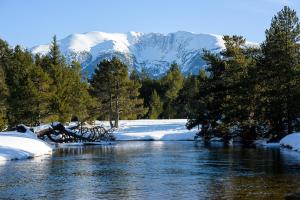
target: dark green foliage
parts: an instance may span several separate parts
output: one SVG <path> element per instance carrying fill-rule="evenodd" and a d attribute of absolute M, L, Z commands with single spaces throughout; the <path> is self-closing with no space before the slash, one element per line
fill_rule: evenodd
<path fill-rule="evenodd" d="M 8 106 L 7 103 L 7 98 L 9 95 L 8 87 L 7 86 L 6 81 L 6 77 L 5 72 L 11 64 L 12 60 L 12 50 L 11 50 L 6 42 L 0 39 L 0 130 L 2 130 L 5 128 L 6 128 L 8 122 L 7 115 L 7 110 Z"/>
<path fill-rule="evenodd" d="M 207 62 L 208 66 L 207 70 L 209 75 L 201 75 L 204 77 L 201 77 L 199 90 L 197 107 L 198 109 L 198 116 L 190 118 L 187 124 L 187 128 L 191 128 L 198 125 L 202 125 L 202 134 L 205 138 L 212 134 L 220 135 L 220 132 L 226 131 L 218 122 L 222 119 L 223 115 L 223 109 L 222 104 L 225 98 L 226 86 L 223 80 L 223 77 L 225 69 L 225 64 L 223 60 L 220 55 L 211 53 L 205 51 L 204 58 Z"/>
<path fill-rule="evenodd" d="M 249 135 L 248 131 L 255 125 L 254 114 L 255 116 L 255 105 L 254 90 L 255 82 L 253 82 L 252 69 L 255 65 L 254 49 L 245 46 L 245 41 L 242 37 L 236 36 L 230 37 L 228 36 L 224 36 L 225 45 L 226 49 L 219 54 L 214 54 L 209 52 L 205 52 L 204 57 L 208 64 L 208 77 L 202 74 L 200 78 L 200 86 L 198 100 L 198 104 L 195 102 L 200 112 L 196 118 L 190 117 L 191 119 L 188 124 L 188 129 L 199 124 L 203 124 L 202 131 L 203 137 L 208 137 L 212 134 L 228 139 L 229 137 L 230 129 L 234 127 L 237 130 L 245 135 Z"/>
<path fill-rule="evenodd" d="M 73 97 L 71 102 L 72 112 L 72 116 L 77 118 L 78 120 L 82 122 L 87 121 L 94 119 L 95 115 L 95 99 L 91 97 L 90 93 L 89 92 L 89 86 L 87 81 L 86 83 L 87 78 L 82 74 L 81 73 L 81 66 L 78 62 L 74 61 L 73 61 L 70 69 L 69 70 L 70 77 L 69 82 L 71 86 L 70 89 L 70 95 Z"/>
<path fill-rule="evenodd" d="M 176 118 L 177 116 L 176 110 L 174 109 L 174 105 L 175 101 L 179 94 L 179 92 L 182 88 L 183 86 L 184 78 L 180 71 L 179 66 L 175 63 L 173 63 L 170 68 L 166 75 L 167 76 L 162 77 L 161 82 L 161 86 L 163 90 L 164 108 L 163 117 L 166 118 Z"/>
<path fill-rule="evenodd" d="M 89 87 L 80 74 L 81 66 L 75 62 L 70 67 L 61 55 L 55 37 L 54 38 L 50 54 L 42 57 L 37 54 L 33 60 L 33 55 L 19 46 L 11 49 L 6 42 L 0 40 L 0 130 L 7 126 L 12 127 L 18 124 L 22 123 L 30 126 L 50 122 L 54 120 L 59 120 L 63 122 L 69 121 L 73 115 L 82 120 L 88 119 L 91 114 L 87 111 L 92 108 L 93 101 L 90 96 L 88 91 Z"/>
<path fill-rule="evenodd" d="M 197 105 L 198 97 L 197 95 L 199 91 L 200 81 L 198 76 L 194 75 L 190 75 L 184 79 L 184 83 L 182 89 L 180 90 L 175 102 L 174 103 L 174 107 L 179 118 L 187 118 L 187 117 L 191 118 L 195 117 L 195 113 L 197 109 L 196 110 L 195 105 Z"/>
<path fill-rule="evenodd" d="M 49 83 L 51 92 L 49 99 L 49 106 L 48 117 L 50 121 L 57 120 L 63 122 L 70 121 L 73 116 L 83 121 L 88 119 L 92 113 L 88 113 L 93 107 L 93 101 L 88 91 L 89 87 L 87 83 L 88 82 L 84 82 L 81 72 L 81 67 L 79 63 L 74 61 L 69 67 L 64 58 L 61 54 L 55 36 L 54 36 L 51 47 L 49 55 L 45 56 L 39 62 L 42 69 L 47 72 L 47 73 L 51 79 L 51 83 Z"/>
<path fill-rule="evenodd" d="M 50 102 L 50 110 L 51 120 L 58 120 L 62 122 L 65 122 L 70 120 L 72 116 L 72 110 L 73 108 L 71 103 L 73 98 L 71 89 L 72 89 L 72 74 L 70 74 L 71 70 L 67 64 L 66 65 L 65 59 L 61 56 L 57 42 L 55 36 L 54 36 L 50 50 L 49 54 L 45 59 L 43 68 L 50 76 L 52 80 L 51 89 L 53 92 Z"/>
<path fill-rule="evenodd" d="M 31 72 L 33 72 L 34 65 L 32 57 L 30 53 L 22 50 L 19 46 L 16 46 L 13 53 L 12 61 L 11 65 L 7 67 L 6 72 L 6 83 L 9 89 L 10 94 L 7 101 L 8 103 L 8 117 L 10 126 L 14 126 L 20 123 L 31 125 L 35 124 L 32 118 L 32 111 L 31 113 L 33 107 L 32 102 L 32 89 L 33 85 L 31 79 Z"/>
<path fill-rule="evenodd" d="M 287 124 L 288 128 L 288 133 L 292 132 L 294 128 L 293 125 L 296 118 L 300 113 L 299 101 L 300 83 L 300 47 L 299 43 L 300 39 L 300 24 L 296 12 L 285 6 L 272 20 L 270 28 L 266 32 L 266 41 L 261 45 L 262 53 L 259 69 L 260 76 L 259 87 L 261 88 L 260 93 L 261 99 L 260 97 L 261 108 L 263 111 L 262 119 L 267 120 L 269 125 L 271 126 L 272 131 L 279 133 L 283 133 Z"/>
<path fill-rule="evenodd" d="M 92 95 L 96 98 L 99 103 L 99 108 L 101 105 L 101 113 L 99 113 L 100 117 L 108 117 L 112 127 L 113 126 L 118 127 L 118 122 L 120 118 L 127 119 L 135 118 L 139 115 L 143 115 L 145 113 L 145 109 L 143 107 L 143 100 L 139 98 L 139 91 L 140 85 L 138 81 L 130 80 L 128 76 L 128 70 L 127 66 L 118 59 L 114 57 L 111 61 L 105 60 L 100 63 L 97 67 L 93 76 L 90 82 L 92 87 Z M 114 119 L 115 124 L 111 123 Z"/>
<path fill-rule="evenodd" d="M 10 59 L 11 64 L 5 68 L 5 78 L 9 93 L 7 97 L 7 113 L 9 125 L 10 127 L 22 123 L 29 125 L 35 125 L 39 124 L 47 119 L 48 115 L 49 105 L 49 101 L 51 94 L 50 90 L 49 85 L 51 81 L 49 77 L 43 70 L 39 65 L 39 57 L 36 57 L 36 63 L 32 58 L 31 53 L 25 50 L 23 50 L 17 45 L 12 54 L 11 61 Z"/>
<path fill-rule="evenodd" d="M 227 36 L 223 38 L 225 42 L 225 49 L 220 54 L 216 54 L 209 52 L 204 52 L 204 58 L 207 62 L 208 66 L 207 71 L 207 78 L 200 80 L 200 85 L 198 95 L 197 112 L 197 116 L 190 116 L 186 127 L 191 128 L 197 125 L 202 125 L 201 133 L 205 138 L 214 135 L 228 139 L 237 134 L 248 140 L 253 140 L 259 135 L 264 135 L 261 127 L 266 127 L 269 131 L 270 135 L 282 137 L 286 132 L 290 133 L 295 130 L 297 119 L 300 115 L 300 105 L 298 104 L 300 96 L 300 24 L 295 12 L 288 7 L 284 7 L 272 20 L 271 27 L 266 32 L 266 39 L 259 50 L 245 45 L 245 41 L 242 37 L 236 36 L 231 37 Z"/>
<path fill-rule="evenodd" d="M 143 71 L 142 72 L 139 76 L 140 82 L 141 83 L 140 94 L 141 98 L 143 98 L 144 102 L 144 107 L 149 108 L 149 112 L 143 117 L 148 118 L 150 118 L 151 101 L 151 97 L 154 91 L 156 91 L 159 96 L 161 96 L 163 95 L 163 91 L 161 86 L 160 83 L 160 79 L 151 79 L 149 75 Z"/>
<path fill-rule="evenodd" d="M 52 90 L 51 92 L 51 87 L 52 81 L 48 74 L 42 69 L 39 63 L 41 57 L 37 56 L 35 58 L 35 65 L 32 69 L 30 75 L 30 80 L 31 98 L 30 96 L 31 102 L 31 111 L 33 124 L 38 125 L 44 122 L 48 122 L 49 120 L 50 101 L 53 94 Z"/>
<path fill-rule="evenodd" d="M 238 129 L 240 133 L 243 133 L 243 137 L 249 139 L 253 139 L 256 137 L 255 133 L 249 132 L 256 124 L 254 117 L 255 117 L 255 108 L 256 104 L 255 99 L 255 75 L 251 72 L 256 69 L 256 60 L 254 56 L 256 49 L 249 47 L 245 47 L 245 38 L 235 36 L 231 37 L 225 36 L 224 39 L 226 47 L 226 51 L 222 52 L 222 56 L 226 59 L 225 64 L 225 68 L 223 76 L 224 83 L 226 90 L 225 96 L 222 103 L 223 117 L 222 122 L 223 120 L 227 132 L 229 132 L 229 129 L 234 126 Z"/>
<path fill-rule="evenodd" d="M 6 127 L 7 123 L 7 113 L 6 115 L 7 101 L 6 101 L 8 94 L 8 89 L 6 85 L 5 80 L 4 72 L 0 67 L 0 131 L 4 129 Z"/>
<path fill-rule="evenodd" d="M 163 111 L 163 102 L 162 102 L 160 97 L 157 93 L 156 90 L 154 90 L 151 96 L 150 102 L 149 113 L 149 119 L 158 119 L 160 115 Z"/>

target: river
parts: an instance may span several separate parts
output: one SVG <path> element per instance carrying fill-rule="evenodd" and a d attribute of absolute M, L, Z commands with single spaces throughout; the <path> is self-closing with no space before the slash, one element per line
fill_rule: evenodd
<path fill-rule="evenodd" d="M 194 142 L 148 141 L 137 141 L 135 142 L 119 142 L 115 145 L 109 146 L 83 146 L 59 148 L 50 156 L 36 158 L 28 160 L 12 161 L 0 165 L 0 199 L 282 199 L 286 194 L 300 192 L 300 153 L 278 148 L 259 148 L 225 147 L 221 145 L 206 145 Z"/>

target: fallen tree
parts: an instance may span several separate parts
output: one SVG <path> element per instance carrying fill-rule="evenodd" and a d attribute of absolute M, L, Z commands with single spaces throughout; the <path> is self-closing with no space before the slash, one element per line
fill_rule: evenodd
<path fill-rule="evenodd" d="M 35 132 L 37 134 L 38 138 L 46 140 L 44 139 L 48 138 L 51 141 L 57 143 L 61 143 L 82 142 L 94 142 L 109 141 L 113 141 L 115 140 L 115 136 L 113 135 L 114 129 L 107 129 L 103 126 L 96 126 L 88 127 L 81 124 L 68 128 L 65 127 L 62 123 L 58 122 L 53 122 L 50 126 L 46 126 L 43 128 Z"/>

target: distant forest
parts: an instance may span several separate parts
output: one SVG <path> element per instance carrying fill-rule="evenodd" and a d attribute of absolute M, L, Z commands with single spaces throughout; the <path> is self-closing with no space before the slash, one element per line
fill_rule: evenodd
<path fill-rule="evenodd" d="M 102 61 L 98 64 L 91 78 L 82 73 L 80 63 L 74 60 L 71 64 L 61 55 L 55 35 L 53 38 L 50 53 L 44 56 L 34 55 L 29 51 L 18 46 L 11 48 L 7 42 L 0 40 L 0 130 L 10 128 L 22 123 L 30 126 L 34 126 L 55 121 L 67 122 L 74 120 L 82 122 L 96 120 L 109 120 L 112 127 L 118 127 L 118 119 L 158 119 L 187 118 L 189 122 L 185 125 L 190 129 L 197 126 L 202 126 L 199 134 L 205 138 L 216 136 L 229 140 L 234 135 L 238 135 L 247 140 L 253 140 L 260 136 L 267 137 L 277 140 L 290 133 L 300 129 L 300 24 L 296 12 L 288 7 L 285 7 L 272 18 L 270 27 L 265 32 L 266 38 L 261 44 L 256 46 L 246 45 L 246 40 L 241 36 L 224 36 L 225 48 L 219 54 L 204 50 L 203 57 L 207 64 L 207 68 L 200 70 L 198 75 L 183 76 L 177 64 L 173 63 L 167 73 L 159 78 L 153 78 L 145 72 L 128 71 L 128 67 L 117 58 Z"/>

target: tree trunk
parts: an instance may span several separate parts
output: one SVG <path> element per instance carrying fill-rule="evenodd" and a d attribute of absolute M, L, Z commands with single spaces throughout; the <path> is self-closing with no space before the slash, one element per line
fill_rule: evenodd
<path fill-rule="evenodd" d="M 290 111 L 288 109 L 288 134 L 291 134 L 293 130 L 292 124 L 292 120 L 290 115 Z"/>
<path fill-rule="evenodd" d="M 119 128 L 119 121 L 120 115 L 119 100 L 119 96 L 118 92 L 119 88 L 119 83 L 117 83 L 117 88 L 116 92 L 117 90 L 116 97 L 115 112 L 115 127 L 118 128 Z"/>
<path fill-rule="evenodd" d="M 110 108 L 109 113 L 109 120 L 111 128 L 115 127 L 114 126 L 112 122 L 112 117 L 113 119 L 112 114 L 112 95 L 110 92 L 110 106 L 109 110 Z"/>

